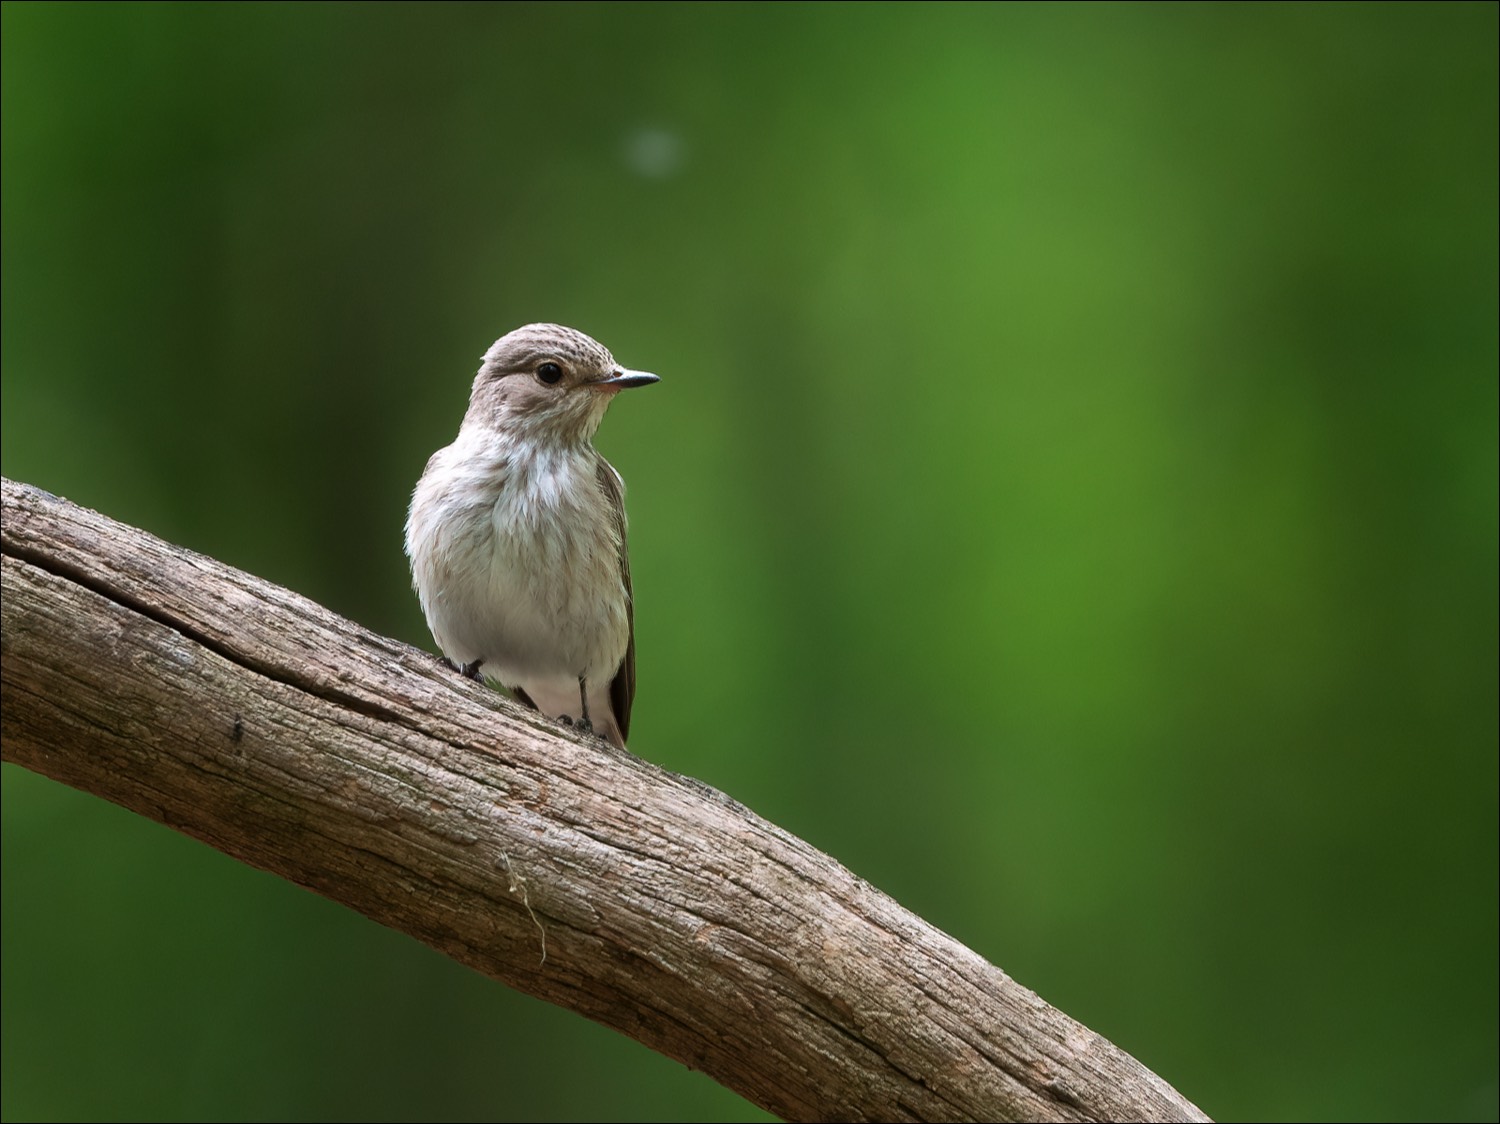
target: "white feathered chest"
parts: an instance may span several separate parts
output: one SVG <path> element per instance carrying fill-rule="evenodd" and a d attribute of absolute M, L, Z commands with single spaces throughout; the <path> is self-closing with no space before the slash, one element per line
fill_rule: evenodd
<path fill-rule="evenodd" d="M 600 479 L 600 471 L 619 477 L 588 444 L 520 455 L 497 434 L 461 432 L 457 441 L 434 454 L 419 486 L 406 533 L 415 584 L 435 636 L 445 653 L 458 664 L 482 659 L 484 673 L 508 683 L 544 676 L 568 676 L 607 681 L 621 665 L 629 638 L 628 598 L 623 567 L 623 518 Z"/>

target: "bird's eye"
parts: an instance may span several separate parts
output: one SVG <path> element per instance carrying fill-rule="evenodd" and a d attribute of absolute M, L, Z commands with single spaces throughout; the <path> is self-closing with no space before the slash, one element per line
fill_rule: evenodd
<path fill-rule="evenodd" d="M 543 382 L 549 385 L 556 385 L 562 379 L 562 370 L 559 364 L 549 361 L 541 364 L 537 369 L 537 377 Z"/>

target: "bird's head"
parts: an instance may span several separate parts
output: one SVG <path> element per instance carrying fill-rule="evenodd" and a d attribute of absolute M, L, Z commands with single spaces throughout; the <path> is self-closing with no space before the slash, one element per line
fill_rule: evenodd
<path fill-rule="evenodd" d="M 606 348 L 584 333 L 556 324 L 531 324 L 517 329 L 500 338 L 487 350 L 474 382 L 465 426 L 480 425 L 503 433 L 568 444 L 587 442 L 597 429 L 611 400 L 618 391 L 659 382 L 658 376 L 621 367 Z"/>

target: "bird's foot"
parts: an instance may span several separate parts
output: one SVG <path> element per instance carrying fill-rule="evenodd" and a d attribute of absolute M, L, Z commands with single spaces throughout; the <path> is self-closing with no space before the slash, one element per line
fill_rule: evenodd
<path fill-rule="evenodd" d="M 483 677 L 480 673 L 479 669 L 483 661 L 477 660 L 461 665 L 456 664 L 447 657 L 439 657 L 440 662 L 450 669 L 458 672 L 465 677 L 478 682 L 483 682 Z"/>

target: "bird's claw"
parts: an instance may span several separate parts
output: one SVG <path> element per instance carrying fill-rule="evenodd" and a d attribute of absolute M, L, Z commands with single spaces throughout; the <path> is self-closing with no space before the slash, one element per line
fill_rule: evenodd
<path fill-rule="evenodd" d="M 477 660 L 461 665 L 455 663 L 446 656 L 440 656 L 439 661 L 446 667 L 457 672 L 463 676 L 478 682 L 483 682 L 483 677 L 480 673 L 479 669 L 483 661 Z"/>

